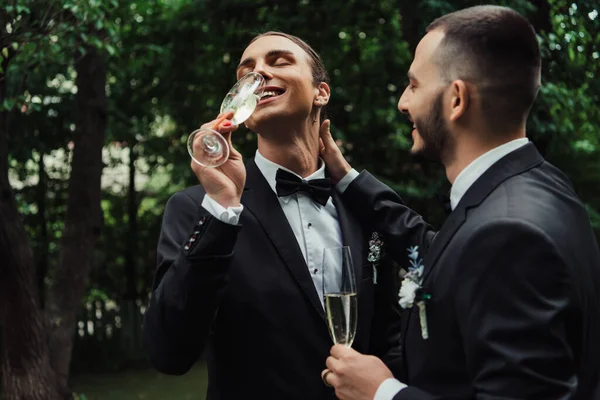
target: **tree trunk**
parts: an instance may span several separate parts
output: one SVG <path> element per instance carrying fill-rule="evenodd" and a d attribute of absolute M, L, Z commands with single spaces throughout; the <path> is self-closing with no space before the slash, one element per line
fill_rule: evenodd
<path fill-rule="evenodd" d="M 48 269 L 49 243 L 46 209 L 46 193 L 48 181 L 48 177 L 45 170 L 44 159 L 44 152 L 41 150 L 38 165 L 38 175 L 39 179 L 37 187 L 37 195 L 38 217 L 40 231 L 40 236 L 38 240 L 40 244 L 37 266 L 37 282 L 40 299 L 41 309 L 44 309 L 45 297 L 45 284 L 44 284 Z"/>
<path fill-rule="evenodd" d="M 135 162 L 137 158 L 135 151 L 136 140 L 133 137 L 129 147 L 129 185 L 127 205 L 128 226 L 127 245 L 125 251 L 125 265 L 126 287 L 125 301 L 123 305 L 124 316 L 123 323 L 123 328 L 124 342 L 129 353 L 127 358 L 131 360 L 135 359 L 139 354 L 140 346 L 140 335 L 141 317 L 136 303 L 137 297 L 136 277 L 137 233 L 137 214 L 138 210 L 137 201 L 137 194 L 135 188 Z"/>
<path fill-rule="evenodd" d="M 49 350 L 46 338 L 44 319 L 38 303 L 39 295 L 36 279 L 36 272 L 34 260 L 28 237 L 19 215 L 13 191 L 8 180 L 8 124 L 9 112 L 0 110 L 0 300 L 0 325 L 2 329 L 2 347 L 0 364 L 4 400 L 57 400 L 70 397 L 70 393 L 65 387 L 61 387 L 54 372 L 51 368 Z M 0 105 L 6 97 L 6 76 L 0 72 Z M 2 63 L 3 71 L 7 71 L 9 58 L 5 58 Z"/>
<path fill-rule="evenodd" d="M 130 145 L 129 158 L 129 179 L 128 202 L 127 210 L 128 216 L 128 233 L 127 237 L 128 243 L 125 250 L 126 300 L 133 301 L 137 300 L 136 275 L 136 265 L 135 258 L 137 254 L 136 250 L 137 242 L 137 214 L 138 210 L 136 197 L 135 180 L 135 163 L 137 156 L 135 152 L 135 146 L 136 142 L 133 138 Z"/>
<path fill-rule="evenodd" d="M 93 264 L 95 246 L 101 231 L 101 194 L 102 150 L 104 143 L 107 118 L 107 102 L 105 90 L 106 80 L 106 71 L 105 62 L 100 54 L 93 48 L 87 48 L 84 56 L 79 55 L 75 67 L 77 74 L 76 83 L 78 90 L 76 97 L 78 111 L 77 134 L 74 140 L 74 146 L 69 183 L 67 209 L 64 230 L 61 241 L 60 257 L 55 279 L 48 294 L 46 311 L 49 324 L 49 337 L 52 367 L 58 373 L 61 384 L 67 384 L 77 317 L 89 274 Z"/>

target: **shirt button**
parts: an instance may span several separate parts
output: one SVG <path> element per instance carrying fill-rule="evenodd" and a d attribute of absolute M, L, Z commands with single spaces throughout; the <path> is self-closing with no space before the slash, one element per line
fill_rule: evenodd
<path fill-rule="evenodd" d="M 313 274 L 316 274 L 318 271 L 318 269 L 314 269 Z"/>
<path fill-rule="evenodd" d="M 312 225 L 312 223 L 308 223 L 307 227 L 308 226 L 309 229 Z"/>

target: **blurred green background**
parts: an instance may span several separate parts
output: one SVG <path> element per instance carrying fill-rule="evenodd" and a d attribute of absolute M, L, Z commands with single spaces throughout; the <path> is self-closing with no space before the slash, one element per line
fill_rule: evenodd
<path fill-rule="evenodd" d="M 53 399 L 56 391 L 73 391 L 79 399 L 204 399 L 206 372 L 203 360 L 185 377 L 166 377 L 148 369 L 139 340 L 141 317 L 150 292 L 155 263 L 155 249 L 164 205 L 171 194 L 195 183 L 185 145 L 187 134 L 216 115 L 223 96 L 235 81 L 235 67 L 248 41 L 257 33 L 276 29 L 302 37 L 320 53 L 331 76 L 332 95 L 329 112 L 333 133 L 354 168 L 371 171 L 398 191 L 409 204 L 439 227 L 444 215 L 434 195 L 449 188 L 442 167 L 417 162 L 409 156 L 411 126 L 396 108 L 413 52 L 427 24 L 440 15 L 482 2 L 465 0 L 372 1 L 368 0 L 203 0 L 4 0 L 0 8 L 0 325 L 2 329 L 2 385 L 5 399 L 15 398 L 23 369 L 39 375 L 40 399 Z M 543 52 L 543 85 L 529 122 L 528 135 L 545 157 L 568 175 L 587 206 L 597 237 L 600 230 L 600 49 L 600 7 L 596 0 L 505 0 L 490 3 L 510 6 L 527 16 L 536 29 Z M 257 137 L 242 127 L 234 135 L 234 144 L 247 157 L 253 156 Z"/>

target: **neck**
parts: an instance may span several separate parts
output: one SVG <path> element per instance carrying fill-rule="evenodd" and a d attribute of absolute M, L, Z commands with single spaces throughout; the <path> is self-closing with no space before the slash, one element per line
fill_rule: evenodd
<path fill-rule="evenodd" d="M 470 164 L 475 160 L 484 154 L 493 149 L 509 142 L 513 140 L 526 137 L 524 126 L 523 128 L 511 134 L 501 135 L 464 135 L 465 140 L 457 140 L 454 150 L 453 157 L 448 157 L 443 163 L 445 168 L 448 181 L 453 184 L 460 173 Z M 467 136 L 470 140 L 466 140 Z"/>
<path fill-rule="evenodd" d="M 318 169 L 319 147 L 319 126 L 318 121 L 313 123 L 312 119 L 308 119 L 299 126 L 286 128 L 285 131 L 280 130 L 277 132 L 267 132 L 261 133 L 258 137 L 258 149 L 263 157 L 294 172 L 302 177 L 307 177 L 313 173 Z"/>

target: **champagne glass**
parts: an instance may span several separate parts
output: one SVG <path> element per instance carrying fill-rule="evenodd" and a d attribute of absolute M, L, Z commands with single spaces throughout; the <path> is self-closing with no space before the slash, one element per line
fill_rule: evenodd
<path fill-rule="evenodd" d="M 356 284 L 353 265 L 349 246 L 330 248 L 324 248 L 322 272 L 322 280 L 324 303 L 329 331 L 334 344 L 341 344 L 347 347 L 352 345 L 356 331 L 357 323 L 357 297 Z"/>
<path fill-rule="evenodd" d="M 265 83 L 263 76 L 254 72 L 250 72 L 241 78 L 229 91 L 222 102 L 220 109 L 221 113 L 235 112 L 231 121 L 233 125 L 238 125 L 248 119 L 255 109 L 260 99 Z M 221 165 L 228 159 L 230 151 L 228 144 L 224 137 L 215 130 L 223 120 L 221 117 L 212 128 L 201 128 L 194 131 L 189 135 L 187 142 L 188 151 L 194 162 L 202 166 L 209 167 L 217 167 Z"/>

